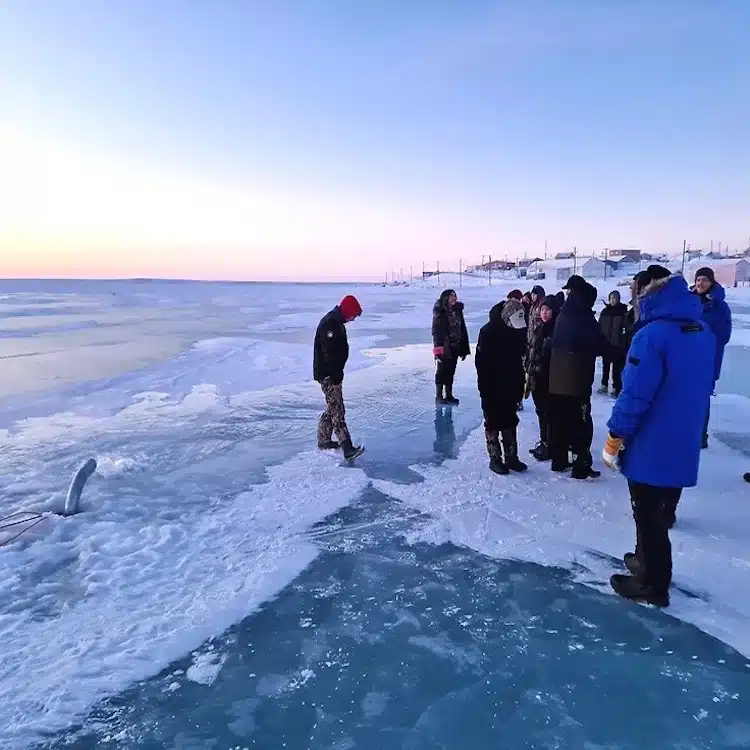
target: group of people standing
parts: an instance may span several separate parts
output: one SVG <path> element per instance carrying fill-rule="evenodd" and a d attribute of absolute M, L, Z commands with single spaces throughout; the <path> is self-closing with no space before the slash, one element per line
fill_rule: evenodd
<path fill-rule="evenodd" d="M 623 555 L 629 574 L 614 574 L 609 581 L 618 595 L 662 607 L 668 606 L 673 564 L 668 530 L 673 527 L 682 490 L 697 483 L 700 451 L 708 446 L 709 401 L 721 372 L 724 349 L 731 336 L 731 314 L 722 288 L 710 268 L 698 269 L 692 289 L 682 276 L 654 264 L 632 278 L 630 307 L 622 303 L 619 292 L 612 292 L 597 321 L 593 310 L 598 290 L 579 275 L 570 276 L 561 293 L 549 296 L 538 285 L 526 296 L 516 289 L 490 310 L 489 321 L 479 332 L 475 358 L 490 469 L 499 475 L 528 470 L 517 454 L 518 398 L 532 396 L 539 424 L 539 442 L 530 452 L 538 461 L 550 461 L 553 472 L 570 470 L 574 479 L 587 479 L 601 475 L 593 467 L 591 401 L 597 357 L 603 360 L 600 394 L 609 393 L 610 376 L 615 400 L 602 457 L 606 467 L 620 471 L 627 478 L 636 529 L 636 549 Z M 435 305 L 433 316 L 433 351 L 438 363 L 436 372 L 437 402 L 457 404 L 452 387 L 458 354 L 464 359 L 469 352 L 462 307 L 453 290 L 446 290 Z"/>
<path fill-rule="evenodd" d="M 630 308 L 621 302 L 619 292 L 612 292 L 597 321 L 594 311 L 598 290 L 579 275 L 570 276 L 561 293 L 549 295 L 538 285 L 527 296 L 516 290 L 491 308 L 488 323 L 481 328 L 476 345 L 475 362 L 490 469 L 497 474 L 526 471 L 529 467 L 520 459 L 517 436 L 519 406 L 524 398 L 533 397 L 539 428 L 539 442 L 529 451 L 537 461 L 550 461 L 552 470 L 581 480 L 601 476 L 593 467 L 591 402 L 597 358 L 603 358 L 601 393 L 609 393 L 610 376 L 615 400 L 602 457 L 607 468 L 618 470 L 627 478 L 636 529 L 635 550 L 623 556 L 630 575 L 613 574 L 610 581 L 618 595 L 668 607 L 673 561 L 668 531 L 674 524 L 682 490 L 697 484 L 700 450 L 707 447 L 709 401 L 721 371 L 724 349 L 731 335 L 731 316 L 723 290 L 710 268 L 700 268 L 690 289 L 682 275 L 653 264 L 632 279 Z M 352 443 L 345 420 L 342 384 L 348 353 L 345 325 L 363 312 L 355 298 L 347 297 L 320 321 L 314 341 L 314 376 L 321 386 L 327 406 L 318 423 L 318 446 L 322 449 L 341 449 L 349 461 L 364 450 Z M 450 288 L 442 293 L 433 308 L 432 327 L 436 405 L 458 406 L 452 387 L 458 362 L 471 354 L 463 304 Z"/>

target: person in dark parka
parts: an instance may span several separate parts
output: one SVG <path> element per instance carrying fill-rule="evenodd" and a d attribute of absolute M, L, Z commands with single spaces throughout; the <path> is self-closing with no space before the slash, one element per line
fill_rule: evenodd
<path fill-rule="evenodd" d="M 712 268 L 704 267 L 697 270 L 693 290 L 700 298 L 702 305 L 702 318 L 714 335 L 716 340 L 715 375 L 715 384 L 720 377 L 725 347 L 731 338 L 732 328 L 731 310 L 725 300 L 725 291 L 722 285 L 716 281 Z M 702 444 L 703 449 L 708 448 L 708 429 L 710 418 L 710 403 L 706 414 L 703 433 Z"/>
<path fill-rule="evenodd" d="M 602 376 L 600 393 L 608 393 L 610 370 L 612 375 L 613 395 L 617 398 L 622 388 L 622 373 L 625 363 L 627 348 L 627 306 L 621 302 L 620 293 L 615 290 L 610 293 L 607 304 L 600 314 L 599 321 L 600 327 L 604 337 L 606 347 L 602 357 Z"/>
<path fill-rule="evenodd" d="M 641 278 L 640 317 L 628 356 L 623 378 L 623 390 L 615 405 L 607 425 L 609 432 L 603 454 L 606 466 L 621 471 L 628 481 L 636 530 L 636 550 L 623 556 L 631 575 L 613 575 L 610 584 L 620 596 L 661 606 L 669 605 L 669 588 L 672 576 L 672 557 L 668 530 L 674 522 L 674 513 L 683 488 L 696 486 L 698 475 L 704 414 L 714 383 L 716 348 L 714 337 L 701 317 L 701 305 L 695 295 L 691 295 L 683 277 L 653 264 Z"/>
<path fill-rule="evenodd" d="M 349 347 L 345 325 L 354 320 L 362 314 L 361 305 L 354 296 L 346 296 L 337 306 L 322 318 L 316 330 L 313 351 L 313 377 L 320 385 L 325 398 L 326 408 L 319 420 L 317 434 L 318 447 L 322 450 L 342 448 L 345 459 L 350 459 L 361 452 L 360 446 L 353 446 L 345 418 L 345 407 L 343 393 L 344 370 L 349 356 Z M 338 442 L 331 440 L 335 432 Z"/>
<path fill-rule="evenodd" d="M 484 420 L 487 450 L 490 458 L 490 469 L 499 474 L 506 474 L 510 471 L 523 472 L 529 467 L 518 459 L 517 429 L 518 422 L 517 405 L 524 392 L 524 377 L 523 360 L 525 352 L 525 334 L 525 316 L 522 302 L 512 299 L 497 304 L 491 309 L 489 322 L 481 328 L 476 347 L 475 362 Z"/>
<path fill-rule="evenodd" d="M 590 449 L 593 436 L 593 423 L 591 417 L 591 396 L 595 373 L 595 359 L 602 354 L 604 347 L 603 337 L 592 308 L 596 301 L 597 290 L 580 277 L 573 276 L 566 285 L 569 295 L 556 320 L 551 347 L 549 386 L 550 451 L 553 471 L 564 471 L 569 468 L 568 449 L 575 455 L 572 478 L 581 479 L 600 476 L 600 472 L 594 471 Z"/>
<path fill-rule="evenodd" d="M 433 354 L 437 362 L 435 379 L 436 389 L 436 404 L 459 405 L 459 400 L 453 396 L 453 385 L 458 359 L 464 360 L 470 353 L 470 345 L 463 312 L 465 307 L 457 298 L 456 292 L 450 289 L 443 291 L 433 308 L 432 328 L 433 346 Z"/>
<path fill-rule="evenodd" d="M 549 399 L 549 371 L 552 340 L 555 323 L 560 307 L 558 296 L 551 295 L 543 298 L 539 309 L 540 323 L 529 343 L 526 366 L 527 374 L 527 395 L 533 396 L 539 427 L 539 442 L 530 452 L 537 461 L 547 461 L 550 457 L 549 452 L 550 432 L 548 411 Z"/>
<path fill-rule="evenodd" d="M 527 336 L 529 348 L 531 348 L 531 343 L 537 329 L 541 326 L 540 315 L 541 307 L 545 299 L 545 291 L 543 287 L 539 285 L 535 285 L 532 289 L 530 297 L 531 299 L 531 305 L 528 316 L 528 327 Z"/>

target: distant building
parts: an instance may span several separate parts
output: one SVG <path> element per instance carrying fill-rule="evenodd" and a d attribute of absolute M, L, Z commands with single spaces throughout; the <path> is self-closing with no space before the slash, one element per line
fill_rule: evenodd
<path fill-rule="evenodd" d="M 629 249 L 606 249 L 606 255 L 607 259 L 611 259 L 615 258 L 626 259 L 634 263 L 640 263 L 642 256 L 642 251 L 639 249 L 627 248 Z"/>
<path fill-rule="evenodd" d="M 525 258 L 517 260 L 516 266 L 518 273 L 519 277 L 523 278 L 527 276 L 528 268 L 534 263 L 541 261 L 543 259 L 536 257 L 532 258 Z"/>
<path fill-rule="evenodd" d="M 576 253 L 572 251 L 561 252 L 556 254 L 554 260 L 572 260 L 576 258 Z"/>
<path fill-rule="evenodd" d="M 577 273 L 585 278 L 604 278 L 608 275 L 607 264 L 601 259 L 593 257 L 594 258 L 578 258 L 578 269 Z"/>
<path fill-rule="evenodd" d="M 604 261 L 613 271 L 626 271 L 635 273 L 642 260 L 633 260 L 632 256 L 626 255 L 612 255 L 608 257 Z"/>
<path fill-rule="evenodd" d="M 556 259 L 550 260 L 538 260 L 533 262 L 527 267 L 526 279 L 545 279 L 564 282 L 575 273 L 575 259 Z"/>

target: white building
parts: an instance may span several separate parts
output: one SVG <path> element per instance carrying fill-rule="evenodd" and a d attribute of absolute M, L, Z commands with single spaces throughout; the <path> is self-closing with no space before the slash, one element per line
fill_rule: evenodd
<path fill-rule="evenodd" d="M 606 263 L 602 259 L 596 258 L 585 258 L 579 257 L 577 260 L 577 268 L 576 273 L 588 279 L 595 279 L 604 278 L 611 275 L 611 272 L 608 272 Z"/>
<path fill-rule="evenodd" d="M 540 260 L 530 264 L 527 270 L 527 279 L 542 279 L 553 281 L 559 281 L 563 283 L 574 273 L 574 259 L 552 259 L 550 260 Z"/>

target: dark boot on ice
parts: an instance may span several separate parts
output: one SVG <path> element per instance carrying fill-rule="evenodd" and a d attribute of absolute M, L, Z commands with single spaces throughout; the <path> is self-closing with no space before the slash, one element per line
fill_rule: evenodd
<path fill-rule="evenodd" d="M 571 478 L 579 480 L 583 480 L 591 478 L 598 478 L 601 476 L 601 472 L 593 469 L 590 462 L 587 460 L 577 458 L 574 463 Z"/>
<path fill-rule="evenodd" d="M 656 591 L 653 587 L 644 583 L 640 577 L 631 575 L 616 574 L 611 576 L 610 583 L 615 592 L 622 597 L 635 601 L 647 603 L 657 607 L 668 607 L 670 602 L 668 593 Z"/>
<path fill-rule="evenodd" d="M 630 574 L 636 577 L 639 577 L 643 575 L 643 567 L 638 557 L 635 553 L 629 552 L 624 555 L 623 558 L 624 563 Z"/>
<path fill-rule="evenodd" d="M 446 390 L 445 403 L 451 405 L 456 406 L 460 403 L 459 399 L 455 398 L 452 391 L 452 386 L 446 386 Z"/>
<path fill-rule="evenodd" d="M 515 472 L 524 472 L 529 468 L 526 464 L 520 461 L 518 454 L 518 449 L 516 429 L 502 430 L 502 439 L 505 458 L 505 463 L 508 469 Z"/>
<path fill-rule="evenodd" d="M 543 462 L 550 460 L 549 445 L 544 441 L 540 441 L 534 448 L 529 451 L 532 456 L 538 461 Z"/>
<path fill-rule="evenodd" d="M 499 432 L 485 428 L 485 434 L 487 450 L 490 460 L 489 467 L 492 472 L 502 475 L 507 475 L 510 471 L 503 461 L 502 450 L 499 437 Z"/>
<path fill-rule="evenodd" d="M 444 396 L 444 386 L 440 385 L 436 385 L 436 392 L 435 401 L 436 405 L 443 405 L 447 403 Z"/>
<path fill-rule="evenodd" d="M 552 462 L 551 469 L 553 472 L 560 473 L 568 471 L 572 466 L 572 465 L 568 459 L 562 459 L 557 461 L 553 459 Z"/>
<path fill-rule="evenodd" d="M 354 446 L 350 438 L 341 443 L 341 447 L 344 455 L 344 460 L 351 461 L 360 455 L 363 451 L 362 446 Z"/>
<path fill-rule="evenodd" d="M 338 442 L 331 440 L 318 443 L 318 450 L 337 450 L 341 447 Z"/>

